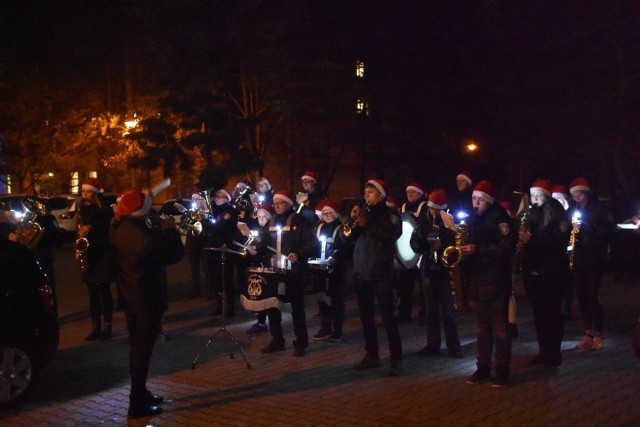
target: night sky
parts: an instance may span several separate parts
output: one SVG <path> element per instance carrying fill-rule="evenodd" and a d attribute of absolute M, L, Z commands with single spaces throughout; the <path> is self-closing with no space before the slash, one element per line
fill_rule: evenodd
<path fill-rule="evenodd" d="M 636 1 L 321 1 L 166 1 L 78 1 L 5 1 L 0 8 L 0 84 L 19 85 L 38 75 L 69 91 L 109 91 L 116 108 L 124 103 L 123 84 L 119 77 L 127 66 L 135 77 L 136 96 L 145 96 L 213 81 L 226 81 L 243 66 L 274 75 L 315 74 L 307 65 L 322 61 L 353 72 L 356 58 L 367 63 L 367 83 L 362 89 L 371 105 L 371 120 L 379 130 L 371 143 L 382 144 L 381 159 L 373 159 L 374 172 L 389 174 L 393 171 L 381 171 L 391 143 L 403 148 L 392 153 L 398 160 L 389 167 L 405 170 L 401 179 L 420 178 L 439 186 L 462 168 L 473 168 L 477 174 L 517 187 L 528 186 L 533 179 L 544 176 L 563 183 L 583 174 L 605 192 L 620 187 L 635 189 L 640 184 L 636 175 L 640 152 L 638 147 L 640 51 L 640 4 Z M 461 148 L 468 137 L 478 141 L 482 151 L 472 159 Z M 341 93 L 338 85 L 318 90 L 314 96 L 335 97 Z M 11 102 L 3 96 L 0 102 Z"/>

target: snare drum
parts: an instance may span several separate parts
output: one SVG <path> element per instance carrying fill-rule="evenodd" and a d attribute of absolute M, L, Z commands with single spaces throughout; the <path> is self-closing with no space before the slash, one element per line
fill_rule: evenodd
<path fill-rule="evenodd" d="M 277 308 L 283 311 L 287 311 L 287 299 L 285 293 L 286 286 L 285 281 L 286 273 L 282 270 L 266 268 L 249 268 L 247 271 L 247 286 L 240 298 L 241 304 L 245 310 L 253 312 L 259 312 L 271 308 Z"/>
<path fill-rule="evenodd" d="M 328 286 L 328 281 L 329 275 L 333 270 L 333 266 L 329 265 L 328 259 L 323 259 L 318 258 L 314 259 L 309 259 L 307 263 L 309 271 L 309 279 L 304 294 L 314 294 L 327 291 Z"/>

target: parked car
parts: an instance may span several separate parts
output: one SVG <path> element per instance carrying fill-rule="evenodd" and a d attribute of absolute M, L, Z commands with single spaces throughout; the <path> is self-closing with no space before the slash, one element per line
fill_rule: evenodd
<path fill-rule="evenodd" d="M 17 194 L 11 194 L 9 195 L 0 195 L 0 208 L 2 211 L 0 217 L 0 222 L 10 224 L 10 228 L 14 229 L 17 224 L 24 215 L 25 211 L 24 205 L 21 203 L 26 195 Z M 40 202 L 49 209 L 50 213 L 54 216 L 60 225 L 60 217 L 69 211 L 69 208 L 66 199 L 62 197 L 38 197 L 36 201 Z"/>
<path fill-rule="evenodd" d="M 23 245 L 7 240 L 0 240 L 0 308 L 0 393 L 0 406 L 13 406 L 27 395 L 37 377 L 39 372 L 56 354 L 59 341 L 59 327 L 53 293 L 46 276 L 31 251 Z"/>

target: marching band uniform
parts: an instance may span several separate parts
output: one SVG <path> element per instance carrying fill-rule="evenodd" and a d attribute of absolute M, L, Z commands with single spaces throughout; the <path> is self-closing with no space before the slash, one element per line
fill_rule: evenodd
<path fill-rule="evenodd" d="M 305 171 L 301 178 L 303 190 L 296 195 L 297 208 L 298 212 L 312 224 L 315 225 L 318 223 L 318 218 L 315 213 L 315 209 L 318 202 L 327 198 L 325 194 L 317 188 L 317 179 L 314 171 Z"/>
<path fill-rule="evenodd" d="M 323 300 L 319 302 L 319 309 L 321 321 L 321 329 L 311 338 L 315 340 L 324 340 L 339 343 L 342 339 L 342 332 L 345 314 L 344 293 L 344 283 L 346 279 L 346 261 L 344 257 L 342 238 L 339 233 L 341 224 L 338 204 L 330 200 L 324 200 L 319 202 L 315 208 L 322 211 L 322 218 L 316 229 L 316 235 L 319 240 L 324 237 L 325 247 L 325 255 L 319 249 L 317 256 L 327 255 L 332 272 L 322 272 L 321 280 L 324 281 L 327 274 L 327 285 L 323 292 L 330 300 L 330 304 Z"/>
<path fill-rule="evenodd" d="M 472 310 L 477 320 L 478 342 L 478 352 L 477 371 L 467 380 L 467 384 L 477 384 L 490 379 L 492 351 L 495 343 L 496 375 L 493 380 L 493 387 L 504 387 L 508 384 L 511 355 L 511 341 L 507 332 L 509 299 L 512 292 L 511 270 L 517 235 L 512 226 L 511 220 L 503 208 L 494 202 L 497 192 L 496 186 L 487 181 L 480 181 L 473 189 L 472 198 L 474 213 L 468 218 L 470 242 L 460 248 L 464 258 L 462 262 L 468 280 L 467 295 Z"/>
<path fill-rule="evenodd" d="M 116 218 L 110 231 L 110 238 L 113 246 L 120 279 L 118 284 L 121 288 L 125 303 L 125 313 L 129 337 L 129 363 L 131 382 L 128 417 L 136 418 L 160 414 L 163 409 L 157 406 L 165 399 L 159 396 L 155 396 L 146 388 L 149 366 L 156 338 L 161 329 L 161 319 L 168 306 L 168 298 L 166 266 L 177 262 L 184 256 L 184 248 L 172 217 L 165 221 L 160 228 L 150 229 L 145 223 L 151 204 L 151 197 L 131 188 L 123 193 L 116 212 Z"/>
<path fill-rule="evenodd" d="M 445 227 L 439 211 L 447 208 L 446 192 L 442 189 L 435 189 L 429 194 L 428 211 L 419 223 L 411 238 L 411 245 L 415 253 L 422 253 L 420 264 L 420 275 L 427 308 L 426 314 L 427 330 L 427 345 L 417 353 L 424 356 L 440 354 L 441 338 L 440 324 L 441 312 L 445 335 L 445 340 L 449 355 L 455 358 L 462 358 L 461 349 L 457 326 L 457 320 L 451 296 L 449 270 L 442 263 L 442 252 L 446 247 L 455 245 L 455 233 Z"/>
<path fill-rule="evenodd" d="M 400 375 L 402 371 L 402 347 L 398 324 L 393 310 L 393 267 L 395 247 L 394 243 L 402 234 L 402 225 L 398 213 L 388 208 L 383 200 L 388 193 L 386 183 L 379 179 L 369 179 L 365 188 L 364 194 L 368 212 L 359 215 L 356 207 L 352 212 L 351 217 L 355 224 L 350 235 L 345 237 L 354 243 L 353 265 L 354 283 L 364 335 L 366 355 L 353 369 L 360 370 L 370 369 L 379 365 L 379 353 L 375 315 L 375 300 L 377 299 L 380 312 L 386 331 L 389 345 L 391 366 L 388 374 L 394 376 Z"/>
<path fill-rule="evenodd" d="M 200 298 L 201 288 L 201 265 L 209 266 L 205 259 L 207 255 L 203 250 L 205 243 L 205 237 L 202 233 L 197 235 L 187 231 L 185 238 L 185 248 L 191 271 L 191 281 L 192 287 L 190 299 Z M 193 193 L 191 198 L 194 205 L 194 209 L 198 210 L 203 215 L 208 215 L 209 211 L 204 197 L 198 193 Z M 208 267 L 207 274 L 208 276 Z"/>
<path fill-rule="evenodd" d="M 269 223 L 269 234 L 264 245 L 276 248 L 291 262 L 291 270 L 287 271 L 285 280 L 286 286 L 286 295 L 291 304 L 293 325 L 296 339 L 293 343 L 294 347 L 294 356 L 300 357 L 305 355 L 305 350 L 308 346 L 308 339 L 304 301 L 304 289 L 307 271 L 307 261 L 309 257 L 316 253 L 318 241 L 314 234 L 310 223 L 294 211 L 292 197 L 288 191 L 279 191 L 274 196 L 274 206 L 276 214 Z M 282 315 L 279 309 L 268 309 L 269 327 L 272 339 L 269 345 L 260 351 L 268 353 L 285 350 L 285 343 L 281 323 Z"/>
<path fill-rule="evenodd" d="M 398 321 L 401 322 L 411 321 L 412 299 L 416 283 L 419 282 L 419 271 L 417 267 L 407 269 L 400 269 L 397 273 L 397 292 L 399 301 L 398 306 Z M 411 213 L 416 218 L 416 222 L 423 220 L 428 210 L 424 187 L 421 183 L 415 182 L 410 182 L 405 189 L 408 201 L 401 206 L 400 213 Z M 421 298 L 421 318 L 424 318 L 425 310 L 424 298 Z M 422 289 L 420 286 L 420 292 L 422 295 Z"/>
<path fill-rule="evenodd" d="M 219 248 L 224 245 L 231 250 L 237 227 L 237 214 L 234 208 L 230 205 L 231 197 L 227 190 L 221 189 L 215 192 L 215 202 L 211 208 L 211 217 L 207 220 L 203 220 L 203 233 L 206 237 L 206 246 L 212 248 Z M 226 311 L 224 315 L 228 318 L 234 316 L 235 288 L 234 278 L 235 256 L 225 255 L 224 278 L 222 276 L 222 252 L 208 250 L 207 258 L 209 263 L 208 289 L 212 291 L 217 303 L 213 315 L 222 315 L 222 299 L 221 292 L 224 281 Z"/>
<path fill-rule="evenodd" d="M 256 204 L 267 204 L 273 207 L 273 200 L 274 192 L 271 184 L 266 177 L 260 177 L 256 185 L 257 196 L 258 200 L 257 200 Z"/>
<path fill-rule="evenodd" d="M 566 211 L 558 201 L 552 197 L 551 181 L 539 179 L 531 185 L 531 207 L 525 223 L 527 231 L 519 233 L 519 238 L 523 245 L 523 280 L 528 300 L 532 308 L 539 349 L 531 363 L 555 368 L 561 364 L 561 345 L 564 328 L 562 316 L 563 281 L 568 275 L 568 260 L 565 247 L 569 237 L 569 221 Z"/>
<path fill-rule="evenodd" d="M 256 207 L 257 225 L 257 236 L 254 241 L 255 242 L 252 246 L 251 256 L 248 261 L 253 265 L 262 267 L 270 265 L 271 253 L 267 250 L 267 246 L 269 229 L 268 225 L 273 215 L 273 208 L 267 204 L 261 204 Z M 268 331 L 266 324 L 267 314 L 267 309 L 257 313 L 257 321 L 247 331 L 248 334 L 260 333 Z"/>
<path fill-rule="evenodd" d="M 581 216 L 579 221 L 572 221 L 573 228 L 580 230 L 576 237 L 574 268 L 573 275 L 575 290 L 579 302 L 582 320 L 584 325 L 585 335 L 576 348 L 581 349 L 590 348 L 595 351 L 603 348 L 603 339 L 604 315 L 599 300 L 600 283 L 604 274 L 607 258 L 607 243 L 614 229 L 613 220 L 604 207 L 599 205 L 598 201 L 591 196 L 590 187 L 587 181 L 583 178 L 577 178 L 570 183 L 570 191 L 574 201 L 569 210 L 571 216 L 577 211 Z"/>
<path fill-rule="evenodd" d="M 518 327 L 516 322 L 517 316 L 517 309 L 514 292 L 512 290 L 512 294 L 509 300 L 509 314 L 508 333 L 511 339 L 519 337 Z M 505 200 L 500 202 L 499 205 L 503 207 L 510 218 L 514 219 L 513 210 L 510 202 Z M 516 279 L 517 267 L 516 269 L 517 261 L 517 253 L 512 260 L 512 289 Z"/>

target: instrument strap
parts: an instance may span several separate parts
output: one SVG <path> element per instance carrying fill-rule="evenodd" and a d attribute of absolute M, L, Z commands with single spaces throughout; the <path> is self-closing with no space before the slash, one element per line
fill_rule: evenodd
<path fill-rule="evenodd" d="M 415 211 L 417 212 L 409 212 L 412 214 L 417 218 L 420 214 L 423 207 L 427 202 L 426 201 L 422 201 L 419 205 L 417 210 Z M 402 204 L 401 213 L 406 213 L 406 207 L 407 203 Z"/>
<path fill-rule="evenodd" d="M 336 239 L 337 234 L 340 228 L 341 227 L 335 227 L 334 231 L 333 229 L 332 237 L 324 239 L 328 243 L 333 243 Z M 319 240 L 320 240 L 321 234 L 321 230 L 324 225 L 326 225 L 327 224 L 323 222 L 318 225 L 318 226 L 316 230 L 316 235 L 318 239 Z"/>

